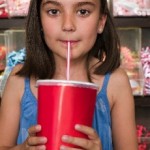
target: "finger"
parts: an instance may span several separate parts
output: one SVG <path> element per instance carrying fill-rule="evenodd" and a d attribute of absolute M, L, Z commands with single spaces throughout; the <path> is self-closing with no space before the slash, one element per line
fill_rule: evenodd
<path fill-rule="evenodd" d="M 71 148 L 67 146 L 61 145 L 60 148 L 60 150 L 82 150 L 84 149 L 75 148 Z"/>
<path fill-rule="evenodd" d="M 28 147 L 29 146 L 33 146 L 46 144 L 47 140 L 47 138 L 45 137 L 28 137 L 27 142 Z"/>
<path fill-rule="evenodd" d="M 88 149 L 93 148 L 94 144 L 93 142 L 87 139 L 80 138 L 78 137 L 74 137 L 66 135 L 65 135 L 63 136 L 62 137 L 62 141 L 64 142 L 78 146 L 84 149 Z"/>
<path fill-rule="evenodd" d="M 85 134 L 92 140 L 93 138 L 93 140 L 99 138 L 98 134 L 97 133 L 93 128 L 83 125 L 76 124 L 75 127 L 75 129 Z"/>
<path fill-rule="evenodd" d="M 29 150 L 46 150 L 46 146 L 44 145 L 40 145 L 36 146 L 28 147 Z"/>
<path fill-rule="evenodd" d="M 41 125 L 37 125 L 33 126 L 28 129 L 29 136 L 34 136 L 37 132 L 41 131 Z"/>
<path fill-rule="evenodd" d="M 36 149 L 37 150 L 46 150 L 46 146 L 44 145 L 38 145 L 40 146 L 36 146 L 34 150 Z"/>

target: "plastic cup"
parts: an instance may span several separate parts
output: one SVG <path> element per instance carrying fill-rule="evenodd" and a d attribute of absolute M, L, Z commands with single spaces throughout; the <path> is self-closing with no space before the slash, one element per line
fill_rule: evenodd
<path fill-rule="evenodd" d="M 68 145 L 72 147 L 76 147 L 74 145 L 63 143 L 61 139 L 63 134 L 64 135 L 69 135 L 77 137 L 86 138 L 88 138 L 87 135 L 75 130 L 75 124 L 80 124 L 90 126 L 92 126 L 95 104 L 97 92 L 97 87 L 95 84 L 86 82 L 67 81 L 65 80 L 39 80 L 37 81 L 38 93 L 38 119 L 37 117 L 38 123 L 42 126 L 42 130 L 38 133 L 38 136 L 45 136 L 48 138 L 48 142 L 46 144 L 47 149 L 50 150 L 59 150 L 61 144 L 66 145 Z"/>

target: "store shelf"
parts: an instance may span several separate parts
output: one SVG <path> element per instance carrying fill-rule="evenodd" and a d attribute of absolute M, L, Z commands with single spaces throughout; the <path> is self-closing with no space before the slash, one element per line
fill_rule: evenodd
<path fill-rule="evenodd" d="M 27 19 L 23 18 L 7 18 L 3 19 L 0 19 L 0 29 L 3 30 L 11 28 L 24 28 L 25 26 L 25 20 Z"/>
<path fill-rule="evenodd" d="M 145 28 L 149 28 L 150 26 L 150 16 L 146 16 L 148 17 L 115 17 L 114 19 L 116 27 L 136 27 Z"/>
<path fill-rule="evenodd" d="M 134 27 L 149 28 L 150 26 L 150 16 L 148 17 L 115 17 L 114 19 L 116 27 Z M 3 19 L 0 19 L 0 28 L 3 29 L 14 28 L 18 28 L 18 27 L 20 28 L 25 26 L 25 18 L 8 18 Z"/>
<path fill-rule="evenodd" d="M 135 106 L 146 107 L 150 107 L 150 95 L 148 96 L 134 96 L 135 102 Z"/>

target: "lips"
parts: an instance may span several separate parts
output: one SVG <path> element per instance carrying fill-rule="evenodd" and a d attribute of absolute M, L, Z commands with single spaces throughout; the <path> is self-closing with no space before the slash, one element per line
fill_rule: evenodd
<path fill-rule="evenodd" d="M 76 40 L 68 40 L 70 41 L 66 40 L 60 40 L 61 43 L 64 43 L 62 44 L 67 46 L 68 44 L 68 42 L 70 42 L 70 46 L 74 46 L 78 44 L 77 43 L 80 41 Z"/>

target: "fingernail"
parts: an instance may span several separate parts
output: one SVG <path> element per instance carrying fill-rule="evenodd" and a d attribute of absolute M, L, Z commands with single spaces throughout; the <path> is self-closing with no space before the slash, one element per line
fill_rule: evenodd
<path fill-rule="evenodd" d="M 46 146 L 44 145 L 42 145 L 38 147 L 39 149 L 40 150 L 46 150 Z"/>
<path fill-rule="evenodd" d="M 67 141 L 69 137 L 68 135 L 63 135 L 62 138 L 63 141 Z"/>
<path fill-rule="evenodd" d="M 42 137 L 41 139 L 41 143 L 42 142 L 46 143 L 47 142 L 47 138 L 46 137 Z"/>
<path fill-rule="evenodd" d="M 41 125 L 36 125 L 36 129 L 39 130 L 41 130 Z"/>
<path fill-rule="evenodd" d="M 61 145 L 60 148 L 60 150 L 65 150 L 66 149 L 64 145 Z"/>
<path fill-rule="evenodd" d="M 77 130 L 81 128 L 82 127 L 78 124 L 76 124 L 75 126 L 75 130 L 76 128 Z"/>

